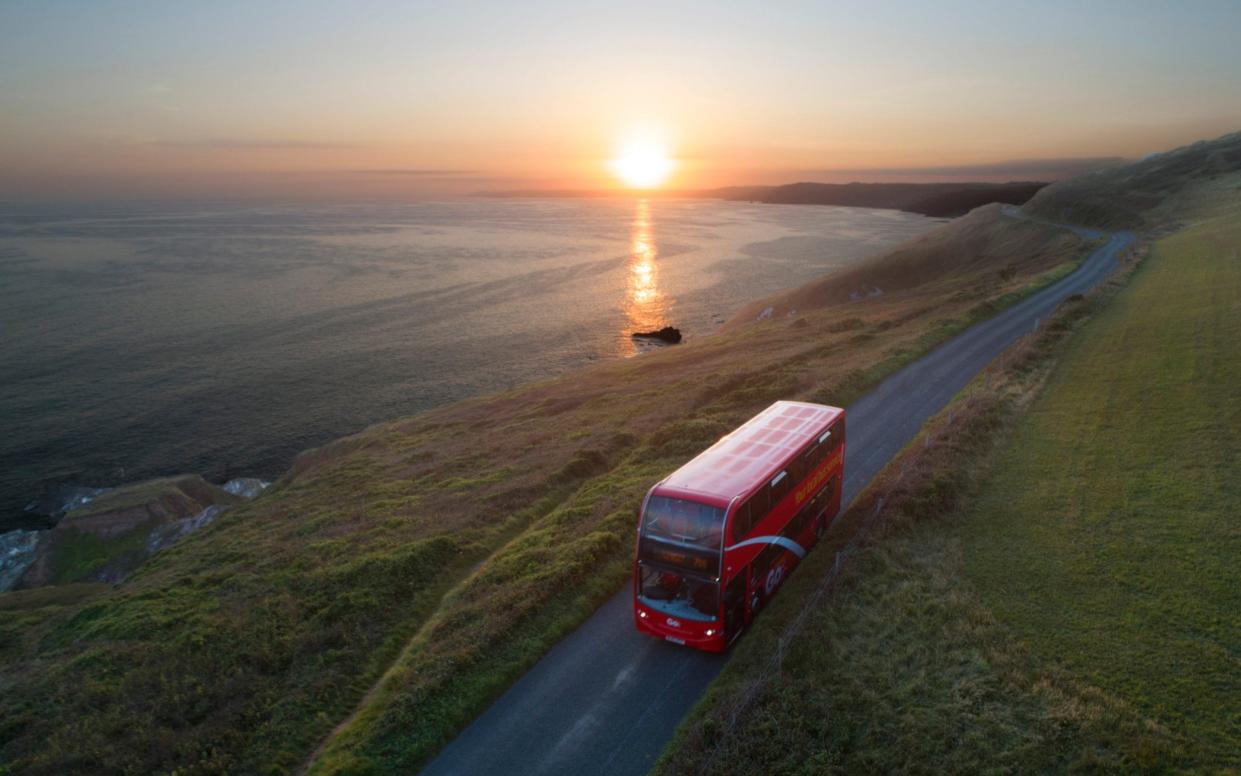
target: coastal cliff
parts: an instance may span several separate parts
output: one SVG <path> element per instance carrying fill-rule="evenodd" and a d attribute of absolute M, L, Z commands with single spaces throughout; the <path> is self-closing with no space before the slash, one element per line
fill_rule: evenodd
<path fill-rule="evenodd" d="M 127 576 L 151 554 L 213 521 L 227 507 L 246 501 L 245 497 L 209 483 L 197 475 L 184 475 L 137 483 L 107 491 L 68 511 L 52 529 L 44 531 L 16 531 L 2 535 L 4 552 L 0 554 L 0 590 L 82 582 L 118 582 Z M 253 492 L 251 487 L 235 486 L 231 490 Z"/>

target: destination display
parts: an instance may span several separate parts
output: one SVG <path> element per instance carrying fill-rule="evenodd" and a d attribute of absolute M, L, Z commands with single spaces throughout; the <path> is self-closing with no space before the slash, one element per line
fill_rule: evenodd
<path fill-rule="evenodd" d="M 656 539 L 646 538 L 642 540 L 639 555 L 640 559 L 714 576 L 718 575 L 719 567 L 719 553 L 706 552 L 670 544 Z"/>

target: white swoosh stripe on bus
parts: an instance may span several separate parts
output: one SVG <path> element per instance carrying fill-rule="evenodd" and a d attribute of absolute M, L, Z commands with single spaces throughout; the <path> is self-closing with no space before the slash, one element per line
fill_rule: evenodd
<path fill-rule="evenodd" d="M 743 547 L 758 544 L 776 544 L 781 546 L 797 555 L 799 559 L 804 557 L 806 553 L 805 549 L 794 541 L 786 537 L 771 535 L 769 536 L 760 536 L 745 540 L 741 542 L 725 548 L 726 552 Z"/>

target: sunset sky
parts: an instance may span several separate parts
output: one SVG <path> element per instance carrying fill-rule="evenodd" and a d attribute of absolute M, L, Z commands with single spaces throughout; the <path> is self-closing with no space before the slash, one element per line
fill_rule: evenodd
<path fill-rule="evenodd" d="M 911 180 L 1055 177 L 1094 157 L 1130 157 L 1241 128 L 1241 2 L 1219 2 L 554 3 L 306 2 L 5 2 L 0 8 L 0 198 L 259 197 L 358 197 L 427 196 L 507 188 L 623 186 L 608 166 L 627 136 L 652 137 L 676 162 L 667 186 L 680 188 L 803 180 Z"/>

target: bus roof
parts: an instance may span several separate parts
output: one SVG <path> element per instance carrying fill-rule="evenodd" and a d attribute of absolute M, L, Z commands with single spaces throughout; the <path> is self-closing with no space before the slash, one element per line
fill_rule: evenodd
<path fill-rule="evenodd" d="M 777 401 L 675 471 L 657 486 L 658 491 L 665 488 L 689 494 L 695 493 L 727 501 L 750 492 L 776 473 L 797 451 L 801 449 L 826 426 L 844 414 L 842 409 L 823 405 L 788 401 Z"/>

